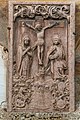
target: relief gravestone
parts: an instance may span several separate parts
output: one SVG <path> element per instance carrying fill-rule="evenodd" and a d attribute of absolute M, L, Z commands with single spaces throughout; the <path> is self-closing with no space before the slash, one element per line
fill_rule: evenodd
<path fill-rule="evenodd" d="M 12 29 L 9 29 L 9 72 L 8 93 L 8 107 L 9 111 L 15 111 L 38 112 L 65 112 L 74 111 L 75 109 L 75 103 L 74 76 L 74 58 L 75 54 L 74 50 L 75 46 L 75 39 L 74 35 L 75 31 L 75 7 L 74 3 L 64 3 L 36 2 L 32 3 L 26 2 L 9 2 L 9 27 Z"/>

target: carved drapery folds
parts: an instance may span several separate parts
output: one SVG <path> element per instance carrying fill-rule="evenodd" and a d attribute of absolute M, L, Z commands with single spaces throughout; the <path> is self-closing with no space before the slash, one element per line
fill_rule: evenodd
<path fill-rule="evenodd" d="M 10 69 L 9 78 L 9 90 L 10 88 L 9 95 L 9 110 L 18 111 L 22 111 L 24 110 L 28 112 L 52 112 L 57 111 L 61 112 L 66 111 L 64 112 L 73 111 L 74 109 L 74 87 L 72 83 L 72 80 L 74 84 L 74 72 L 72 69 L 74 70 L 74 65 L 73 67 L 74 60 L 73 60 L 74 56 L 74 46 L 72 40 L 74 37 L 71 30 L 71 25 L 73 22 L 72 18 L 69 16 L 73 16 L 73 12 L 70 10 L 72 10 L 73 4 L 24 4 L 18 4 L 10 3 L 10 5 L 13 4 L 13 14 L 10 13 L 10 23 L 11 27 L 10 36 L 9 51 L 10 55 L 10 64 L 9 71 Z M 73 62 L 71 64 L 70 60 L 72 60 Z M 71 93 L 71 86 L 73 87 Z M 72 71 L 72 75 L 69 73 Z M 72 54 L 72 59 L 71 57 Z"/>

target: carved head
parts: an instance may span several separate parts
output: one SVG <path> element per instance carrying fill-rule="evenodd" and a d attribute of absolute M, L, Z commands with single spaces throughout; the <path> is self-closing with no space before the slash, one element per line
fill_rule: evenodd
<path fill-rule="evenodd" d="M 24 45 L 29 45 L 30 44 L 30 40 L 29 36 L 25 35 L 23 38 L 23 41 Z"/>
<path fill-rule="evenodd" d="M 61 43 L 61 42 L 60 38 L 58 34 L 56 34 L 55 36 L 54 34 L 53 40 L 53 44 L 57 45 Z"/>
<path fill-rule="evenodd" d="M 42 25 L 39 23 L 38 22 L 35 26 L 35 29 L 39 31 L 43 30 L 42 29 Z"/>

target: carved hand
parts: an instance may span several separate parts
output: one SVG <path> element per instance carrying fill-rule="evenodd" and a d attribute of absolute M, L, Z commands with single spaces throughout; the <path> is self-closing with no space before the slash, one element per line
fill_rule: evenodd
<path fill-rule="evenodd" d="M 31 58 L 33 56 L 32 51 L 28 52 L 27 53 Z"/>
<path fill-rule="evenodd" d="M 53 55 L 49 55 L 48 59 L 49 58 L 51 60 L 55 59 Z"/>
<path fill-rule="evenodd" d="M 23 50 L 23 55 L 21 56 L 24 56 L 30 49 L 30 47 L 28 47 L 24 52 Z"/>

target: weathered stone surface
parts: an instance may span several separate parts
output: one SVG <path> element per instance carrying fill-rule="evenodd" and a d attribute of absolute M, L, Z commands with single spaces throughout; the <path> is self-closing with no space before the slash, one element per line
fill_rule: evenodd
<path fill-rule="evenodd" d="M 75 53 L 74 55 L 75 37 L 75 4 L 71 3 L 48 3 L 43 2 L 41 3 L 34 3 L 36 2 L 32 3 L 34 4 L 22 2 L 24 3 L 16 2 L 10 2 L 9 5 L 9 29 L 8 27 L 10 37 L 9 38 L 9 83 L 8 95 L 9 93 L 8 106 L 9 111 L 13 110 L 14 111 L 22 111 L 24 110 L 28 112 L 51 112 L 58 111 L 63 112 L 63 111 L 67 112 L 76 110 L 75 109 L 75 105 L 74 78 L 74 63 L 75 65 L 74 59 Z"/>
<path fill-rule="evenodd" d="M 5 110 L 0 108 L 0 120 L 80 120 L 80 113 L 79 112 L 75 113 L 77 112 L 73 113 L 75 112 L 71 113 L 67 112 L 69 113 L 58 113 L 60 112 L 56 113 L 28 113 L 24 112 L 20 113 L 16 112 L 8 112 Z"/>
<path fill-rule="evenodd" d="M 78 109 L 80 102 L 80 94 L 79 96 L 80 92 L 80 75 L 79 77 L 80 73 L 80 61 L 79 63 L 80 59 L 80 54 L 79 56 L 80 52 L 80 29 L 79 31 L 80 25 L 80 0 L 74 0 L 76 3 L 76 56 L 77 54 L 76 61 L 76 77 L 75 75 L 76 79 L 75 77 L 76 87 L 76 107 L 77 105 L 76 109 L 79 110 L 79 107 Z M 7 9 L 7 7 L 8 1 L 6 0 L 0 0 L 0 4 L 1 12 L 0 10 L 1 18 L 0 17 L 1 21 L 3 21 L 4 21 L 3 25 L 2 22 L 1 23 L 0 21 L 0 26 L 2 26 L 2 29 L 0 33 L 0 36 L 2 36 L 0 40 L 0 42 L 4 45 L 5 45 L 5 43 L 7 47 L 7 44 L 6 44 L 7 42 L 5 42 L 9 40 L 3 38 L 4 35 L 7 36 L 7 29 L 5 30 L 3 29 L 7 28 L 7 19 L 3 18 L 5 17 L 5 13 L 7 17 L 8 16 L 7 13 L 8 14 L 6 10 L 4 13 L 3 9 Z M 58 1 L 56 2 L 61 1 L 59 2 L 71 1 L 69 0 L 52 0 L 54 1 Z M 79 113 L 75 113 L 77 117 L 79 116 L 76 114 L 80 114 Z M 19 1 L 21 0 L 16 0 Z M 2 17 L 3 15 L 4 17 Z M 3 33 L 3 37 L 2 35 Z"/>

